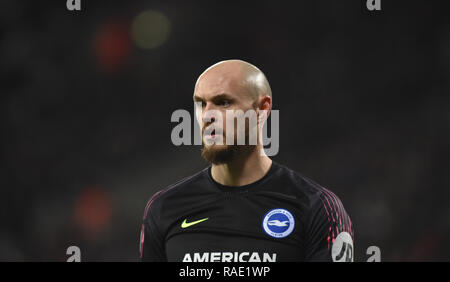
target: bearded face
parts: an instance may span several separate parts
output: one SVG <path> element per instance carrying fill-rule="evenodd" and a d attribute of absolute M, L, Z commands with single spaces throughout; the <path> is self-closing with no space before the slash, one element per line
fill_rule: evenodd
<path fill-rule="evenodd" d="M 251 153 L 252 151 L 256 149 L 256 144 L 250 136 L 256 136 L 256 125 L 249 125 L 252 123 L 252 119 L 243 119 L 243 115 L 232 116 L 229 118 L 230 113 L 226 113 L 226 119 L 214 119 L 204 125 L 202 129 L 202 157 L 209 162 L 215 164 L 222 164 L 230 162 L 236 157 Z M 227 124 L 231 123 L 233 125 L 232 129 L 234 133 L 229 139 L 226 134 Z M 243 122 L 238 122 L 239 117 L 245 121 Z M 227 122 L 220 122 L 221 120 L 225 120 Z M 253 123 L 257 122 L 253 120 Z"/>

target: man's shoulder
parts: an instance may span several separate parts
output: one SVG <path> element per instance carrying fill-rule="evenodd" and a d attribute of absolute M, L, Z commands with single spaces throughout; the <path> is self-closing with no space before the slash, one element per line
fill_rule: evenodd
<path fill-rule="evenodd" d="M 335 194 L 312 179 L 299 172 L 284 165 L 278 164 L 281 170 L 281 174 L 285 180 L 283 182 L 289 183 L 292 188 L 296 193 L 300 193 L 301 195 L 305 196 L 311 200 L 318 199 L 325 197 L 332 197 L 338 199 L 338 198 Z"/>
<path fill-rule="evenodd" d="M 145 209 L 144 218 L 148 212 L 150 208 L 154 209 L 161 205 L 168 199 L 178 195 L 186 191 L 189 192 L 196 192 L 192 190 L 199 187 L 200 182 L 205 181 L 208 168 L 206 168 L 190 176 L 184 178 L 160 190 L 153 194 L 148 201 Z"/>
<path fill-rule="evenodd" d="M 206 168 L 192 175 L 185 177 L 178 181 L 168 186 L 160 191 L 163 195 L 170 195 L 171 193 L 175 193 L 179 191 L 181 191 L 192 186 L 195 186 L 199 181 L 203 181 L 206 177 L 207 172 L 208 168 Z"/>

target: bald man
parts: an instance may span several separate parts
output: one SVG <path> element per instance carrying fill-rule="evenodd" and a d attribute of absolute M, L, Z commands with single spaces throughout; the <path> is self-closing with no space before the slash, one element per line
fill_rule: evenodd
<path fill-rule="evenodd" d="M 142 261 L 217 262 L 267 262 L 290 261 L 353 261 L 353 230 L 351 221 L 338 197 L 312 180 L 273 161 L 264 152 L 262 142 L 262 126 L 272 108 L 272 92 L 266 77 L 261 70 L 249 63 L 241 60 L 226 60 L 213 65 L 201 74 L 195 85 L 193 98 L 196 106 L 197 120 L 202 130 L 202 155 L 211 165 L 194 175 L 186 178 L 158 192 L 148 201 L 144 214 L 140 242 L 140 257 Z M 250 113 L 257 117 L 254 122 L 247 118 L 243 124 L 235 121 L 243 113 Z M 237 142 L 240 133 L 245 135 L 244 144 Z M 250 142 L 252 133 L 256 134 L 256 142 Z M 229 119 L 230 113 L 241 112 Z"/>

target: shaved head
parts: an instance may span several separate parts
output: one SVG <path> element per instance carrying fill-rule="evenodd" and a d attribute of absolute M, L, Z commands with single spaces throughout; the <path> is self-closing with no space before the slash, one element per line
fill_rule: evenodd
<path fill-rule="evenodd" d="M 197 80 L 195 88 L 196 88 L 205 80 L 216 80 L 223 82 L 228 79 L 232 83 L 240 86 L 244 88 L 247 95 L 253 99 L 266 95 L 272 97 L 272 92 L 268 80 L 262 71 L 254 65 L 242 60 L 234 59 L 219 62 L 209 67 L 201 74 Z"/>

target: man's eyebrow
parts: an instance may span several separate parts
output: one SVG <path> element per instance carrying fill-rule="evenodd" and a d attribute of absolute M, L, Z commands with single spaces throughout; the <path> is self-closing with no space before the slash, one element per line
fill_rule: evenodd
<path fill-rule="evenodd" d="M 222 93 L 220 94 L 219 94 L 213 97 L 212 100 L 227 99 L 231 100 L 233 99 L 232 96 L 226 93 Z"/>
<path fill-rule="evenodd" d="M 225 93 L 221 93 L 211 98 L 211 100 L 215 100 L 216 101 L 222 99 L 234 100 L 233 99 L 233 97 L 229 94 Z M 196 103 L 198 101 L 200 102 L 204 101 L 204 99 L 194 94 L 193 99 Z"/>
<path fill-rule="evenodd" d="M 203 101 L 203 98 L 202 98 L 198 96 L 194 95 L 193 98 L 194 102 L 199 102 Z"/>

